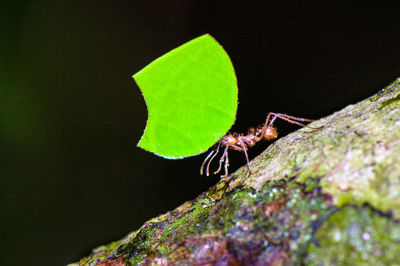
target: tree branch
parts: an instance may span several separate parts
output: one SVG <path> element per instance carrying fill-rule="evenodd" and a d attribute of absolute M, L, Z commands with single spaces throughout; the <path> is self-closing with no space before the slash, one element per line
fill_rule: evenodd
<path fill-rule="evenodd" d="M 95 249 L 92 254 L 75 265 L 93 265 L 157 264 L 161 265 L 180 264 L 262 265 L 337 264 L 358 264 L 367 262 L 371 264 L 400 264 L 400 150 L 400 79 L 398 79 L 374 96 L 310 124 L 313 128 L 323 126 L 320 130 L 301 129 L 273 143 L 259 156 L 251 162 L 253 173 L 250 177 L 244 166 L 195 199 L 166 214 L 146 222 L 140 229 L 121 240 Z"/>

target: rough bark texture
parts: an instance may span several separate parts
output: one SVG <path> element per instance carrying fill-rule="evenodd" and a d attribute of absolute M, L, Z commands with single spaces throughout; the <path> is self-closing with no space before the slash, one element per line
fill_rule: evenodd
<path fill-rule="evenodd" d="M 253 174 L 249 177 L 245 166 L 219 182 L 215 187 L 170 212 L 146 222 L 140 229 L 121 240 L 95 249 L 91 255 L 81 260 L 77 265 L 127 265 L 132 264 L 185 265 L 189 264 L 248 265 L 400 265 L 400 78 L 372 97 L 310 124 L 311 127 L 324 127 L 319 130 L 302 129 L 276 141 L 251 163 Z"/>

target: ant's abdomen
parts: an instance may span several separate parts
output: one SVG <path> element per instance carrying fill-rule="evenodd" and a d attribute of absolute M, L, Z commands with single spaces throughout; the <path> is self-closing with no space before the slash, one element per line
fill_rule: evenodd
<path fill-rule="evenodd" d="M 271 140 L 277 138 L 278 134 L 277 130 L 275 129 L 277 128 L 271 127 L 267 127 L 265 131 L 263 136 L 265 140 Z"/>

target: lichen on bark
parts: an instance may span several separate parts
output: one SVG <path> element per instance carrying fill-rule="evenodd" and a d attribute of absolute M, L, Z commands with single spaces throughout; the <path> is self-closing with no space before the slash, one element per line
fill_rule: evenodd
<path fill-rule="evenodd" d="M 116 265 L 145 264 L 168 265 L 172 264 L 271 265 L 340 265 L 348 263 L 355 264 L 400 264 L 400 202 L 400 79 L 397 79 L 376 95 L 312 123 L 312 127 L 323 127 L 319 130 L 301 129 L 273 143 L 259 156 L 251 162 L 253 173 L 249 177 L 247 168 L 243 167 L 191 201 L 166 214 L 148 221 L 138 230 L 130 234 L 123 239 L 95 249 L 88 257 L 82 259 L 77 265 Z"/>

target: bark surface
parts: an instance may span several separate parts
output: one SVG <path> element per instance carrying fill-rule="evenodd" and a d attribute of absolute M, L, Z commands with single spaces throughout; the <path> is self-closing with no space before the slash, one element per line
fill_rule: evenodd
<path fill-rule="evenodd" d="M 400 265 L 400 79 L 398 79 L 372 97 L 312 123 L 312 127 L 324 127 L 319 130 L 301 129 L 275 142 L 250 163 L 254 173 L 249 177 L 245 166 L 219 182 L 216 186 L 198 196 L 195 200 L 186 203 L 174 210 L 147 222 L 138 230 L 128 235 L 123 239 L 94 249 L 92 254 L 73 265 L 121 265 L 140 264 L 173 265 L 212 264 L 227 265 Z"/>

